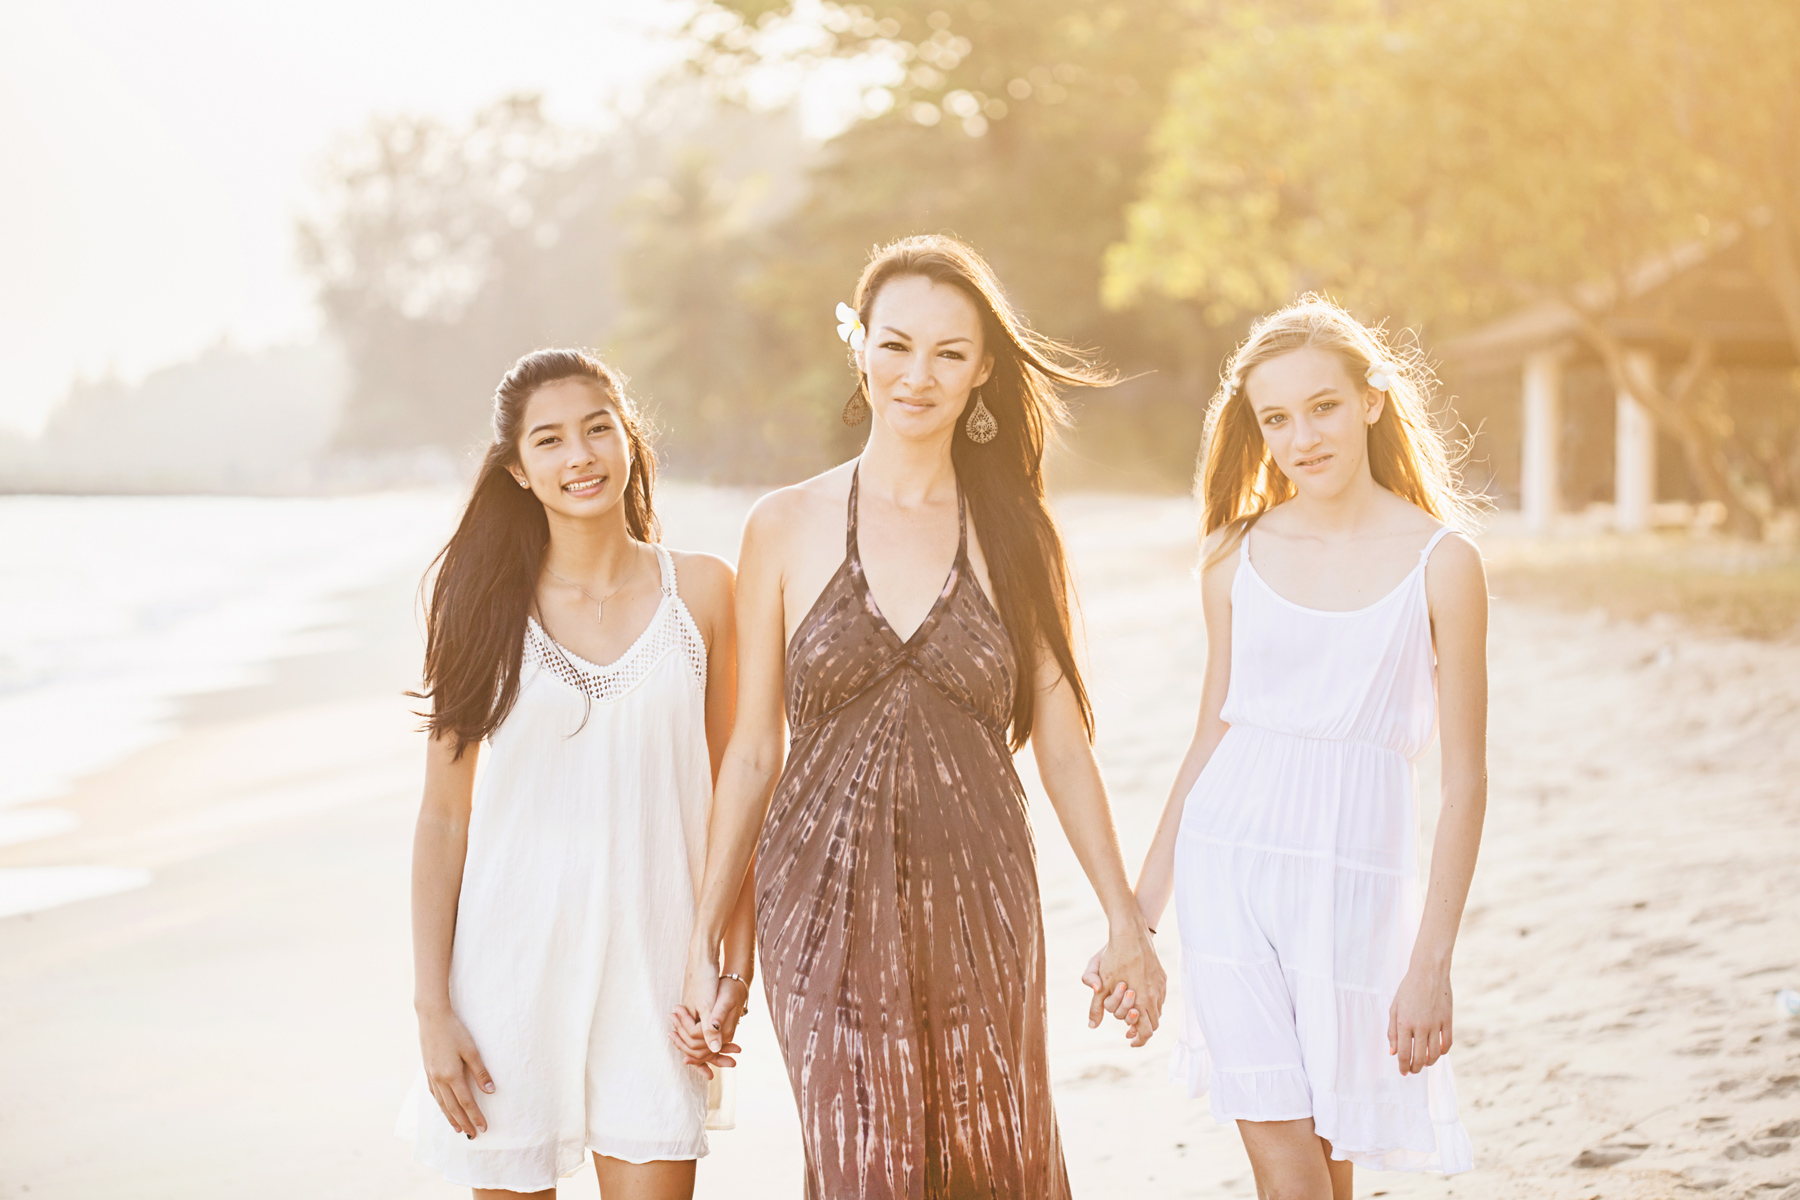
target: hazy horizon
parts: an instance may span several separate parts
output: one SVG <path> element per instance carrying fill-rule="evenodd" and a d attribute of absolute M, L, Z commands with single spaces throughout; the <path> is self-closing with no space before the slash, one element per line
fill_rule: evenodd
<path fill-rule="evenodd" d="M 246 349 L 310 342 L 321 324 L 295 254 L 294 222 L 308 196 L 312 172 L 338 136 L 358 130 L 375 113 L 422 114 L 455 121 L 509 93 L 536 92 L 559 120 L 578 125 L 603 120 L 608 103 L 647 83 L 677 56 L 667 36 L 682 12 L 675 2 L 542 0 L 511 6 L 352 5 L 348 0 L 233 5 L 213 0 L 173 0 L 151 9 L 114 0 L 17 0 L 0 11 L 0 155 L 12 184 L 0 197 L 0 273 L 12 284 L 0 298 L 0 429 L 34 436 L 77 381 L 113 375 L 133 383 L 155 369 L 192 359 L 223 338 Z"/>

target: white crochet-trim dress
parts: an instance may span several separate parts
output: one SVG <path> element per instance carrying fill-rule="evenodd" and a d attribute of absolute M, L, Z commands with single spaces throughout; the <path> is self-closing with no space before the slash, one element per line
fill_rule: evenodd
<path fill-rule="evenodd" d="M 487 745 L 473 801 L 451 962 L 450 1002 L 472 1036 L 496 1085 L 495 1093 L 476 1095 L 489 1128 L 471 1141 L 453 1129 L 432 1100 L 421 1071 L 403 1110 L 398 1133 L 414 1141 L 416 1160 L 442 1171 L 451 1184 L 526 1192 L 546 1189 L 584 1165 L 589 1150 L 634 1162 L 697 1158 L 707 1153 L 708 1084 L 699 1070 L 685 1066 L 667 1036 L 668 1014 L 680 1001 L 712 794 L 705 730 L 706 649 L 695 622 L 678 595 L 672 558 L 658 545 L 663 590 L 657 611 L 635 643 L 611 665 L 598 666 L 565 651 L 532 619 L 527 628 L 518 701 Z"/>
<path fill-rule="evenodd" d="M 1436 733 L 1436 677 L 1425 583 L 1426 562 L 1446 530 L 1440 529 L 1425 546 L 1413 571 L 1388 596 L 1358 611 L 1336 612 L 1307 609 L 1283 599 L 1256 573 L 1246 535 L 1232 586 L 1231 672 L 1222 718 L 1230 727 L 1187 798 L 1174 858 L 1186 1018 L 1171 1076 L 1194 1096 L 1208 1092 L 1216 1121 L 1312 1119 L 1335 1156 L 1369 1169 L 1457 1172 L 1472 1166 L 1471 1144 L 1459 1120 L 1450 1060 L 1405 1077 L 1388 1051 L 1388 1012 L 1408 964 L 1419 921 L 1413 762 L 1428 749 Z"/>

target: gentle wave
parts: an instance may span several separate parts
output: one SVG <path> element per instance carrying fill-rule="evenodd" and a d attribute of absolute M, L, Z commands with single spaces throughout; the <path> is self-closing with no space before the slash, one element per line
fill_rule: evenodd
<path fill-rule="evenodd" d="M 275 659 L 341 645 L 345 596 L 402 575 L 417 577 L 452 528 L 456 499 L 445 491 L 330 498 L 0 496 L 0 846 L 51 837 L 76 829 L 75 814 L 39 803 L 66 793 L 77 780 L 173 735 L 182 697 L 258 683 Z M 145 886 L 151 874 L 132 864 L 0 868 L 0 918 Z"/>

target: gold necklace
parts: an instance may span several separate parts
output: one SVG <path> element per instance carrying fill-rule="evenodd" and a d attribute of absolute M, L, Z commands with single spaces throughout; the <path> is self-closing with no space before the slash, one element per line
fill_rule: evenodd
<path fill-rule="evenodd" d="M 634 578 L 641 564 L 641 556 L 635 556 L 632 569 L 621 583 L 603 597 L 596 597 L 580 584 L 560 574 L 546 564 L 544 570 L 555 578 L 579 591 L 596 605 L 596 623 L 604 622 L 604 601 L 611 599 Z"/>

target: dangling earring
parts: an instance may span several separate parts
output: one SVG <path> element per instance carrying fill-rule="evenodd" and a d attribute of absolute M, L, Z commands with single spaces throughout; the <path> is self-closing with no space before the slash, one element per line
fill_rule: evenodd
<path fill-rule="evenodd" d="M 855 427 L 869 419 L 871 408 L 865 394 L 863 378 L 859 377 L 856 389 L 845 405 L 842 411 L 842 419 L 845 425 Z"/>
<path fill-rule="evenodd" d="M 974 390 L 975 405 L 965 425 L 966 434 L 973 443 L 986 445 L 996 437 L 999 429 L 997 420 L 985 404 L 979 387 Z"/>

